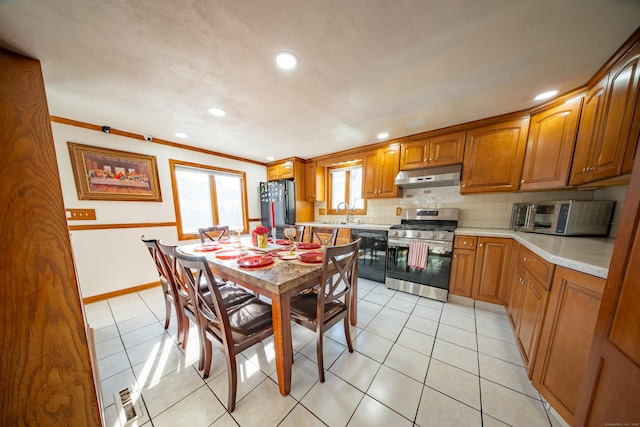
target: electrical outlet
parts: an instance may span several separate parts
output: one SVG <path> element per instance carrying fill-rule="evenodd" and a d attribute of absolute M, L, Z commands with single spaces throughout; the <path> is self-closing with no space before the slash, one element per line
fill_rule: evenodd
<path fill-rule="evenodd" d="M 68 220 L 96 220 L 96 216 L 95 209 L 66 209 L 66 216 Z"/>
<path fill-rule="evenodd" d="M 319 208 L 319 215 L 326 215 L 326 211 L 325 208 Z"/>
<path fill-rule="evenodd" d="M 396 216 L 400 216 L 401 215 L 402 209 L 401 207 L 396 207 Z"/>

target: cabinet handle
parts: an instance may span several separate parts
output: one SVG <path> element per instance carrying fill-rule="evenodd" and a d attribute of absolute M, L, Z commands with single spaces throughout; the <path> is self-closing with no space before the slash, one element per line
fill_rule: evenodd
<path fill-rule="evenodd" d="M 589 171 L 592 171 L 590 172 L 594 171 L 594 169 L 592 166 L 590 169 L 589 167 Z"/>
<path fill-rule="evenodd" d="M 467 245 L 467 241 L 463 241 L 463 244 L 466 245 Z"/>
<path fill-rule="evenodd" d="M 454 255 L 453 258 L 457 258 L 457 255 Z"/>
<path fill-rule="evenodd" d="M 523 179 L 522 181 L 521 179 L 521 183 L 525 183 L 527 182 Z"/>
<path fill-rule="evenodd" d="M 482 242 L 480 245 L 479 243 L 479 247 L 483 247 L 483 246 Z"/>
<path fill-rule="evenodd" d="M 466 187 L 466 184 L 462 184 L 461 187 Z"/>
<path fill-rule="evenodd" d="M 433 161 L 433 158 L 430 158 L 427 160 L 432 161 Z"/>
<path fill-rule="evenodd" d="M 523 262 L 528 262 L 529 261 L 527 257 L 523 257 Z"/>

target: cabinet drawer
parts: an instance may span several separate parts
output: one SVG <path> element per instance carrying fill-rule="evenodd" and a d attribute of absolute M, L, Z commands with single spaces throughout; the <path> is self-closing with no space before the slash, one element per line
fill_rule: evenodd
<path fill-rule="evenodd" d="M 554 268 L 554 264 L 548 262 L 543 259 L 528 249 L 521 245 L 520 246 L 518 252 L 518 261 L 520 265 L 526 269 L 545 286 L 545 290 L 549 290 Z"/>
<path fill-rule="evenodd" d="M 464 249 L 464 248 L 469 249 L 476 248 L 477 241 L 477 237 L 475 236 L 455 236 L 454 243 L 454 247 Z"/>

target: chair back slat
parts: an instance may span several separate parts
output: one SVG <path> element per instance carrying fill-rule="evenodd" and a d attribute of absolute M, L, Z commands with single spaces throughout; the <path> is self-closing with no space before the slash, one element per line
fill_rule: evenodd
<path fill-rule="evenodd" d="M 192 256 L 176 250 L 177 263 L 182 266 L 182 273 L 189 289 L 195 297 L 194 301 L 194 305 L 198 315 L 210 322 L 209 328 L 214 327 L 216 338 L 224 345 L 233 345 L 233 341 L 231 328 L 226 308 L 223 303 L 222 297 L 214 275 L 205 256 Z M 204 290 L 199 284 L 206 283 L 211 297 L 210 299 L 205 298 Z"/>
<path fill-rule="evenodd" d="M 311 237 L 310 242 L 316 241 L 322 245 L 327 246 L 335 246 L 337 239 L 338 229 L 329 227 L 311 227 Z"/>
<path fill-rule="evenodd" d="M 216 242 L 224 237 L 230 238 L 230 230 L 228 225 L 224 226 L 215 226 L 203 228 L 199 228 L 198 231 L 201 243 L 205 243 L 208 241 L 212 242 Z"/>
<path fill-rule="evenodd" d="M 190 300 L 193 298 L 185 282 L 177 263 L 175 245 L 166 245 L 160 240 L 157 245 L 160 252 L 164 256 L 166 273 L 172 284 L 173 289 L 175 289 L 175 293 L 180 295 L 185 300 Z"/>
<path fill-rule="evenodd" d="M 345 245 L 325 247 L 321 276 L 320 288 L 318 292 L 319 303 L 319 307 L 325 304 L 345 298 L 347 305 L 352 286 L 357 279 L 356 274 L 357 258 L 360 245 L 362 239 L 357 240 Z"/>

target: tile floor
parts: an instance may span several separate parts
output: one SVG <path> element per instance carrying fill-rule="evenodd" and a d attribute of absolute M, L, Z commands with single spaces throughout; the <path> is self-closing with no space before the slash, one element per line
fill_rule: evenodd
<path fill-rule="evenodd" d="M 197 369 L 198 346 L 196 330 L 192 328 L 186 352 L 181 351 L 176 344 L 175 317 L 168 330 L 163 329 L 164 305 L 160 289 L 156 288 L 86 305 L 87 320 L 94 330 L 107 426 L 119 426 L 112 393 L 133 385 L 135 398 L 143 405 L 145 415 L 132 424 L 140 426 L 292 426 L 505 426 L 558 426 L 562 425 L 546 410 L 542 400 L 527 378 L 503 307 L 487 304 L 466 305 L 474 301 L 457 299 L 446 304 L 388 289 L 380 283 L 359 279 L 358 325 L 353 331 L 354 354 L 346 350 L 342 325 L 338 324 L 325 334 L 326 383 L 318 383 L 314 333 L 293 323 L 294 362 L 291 394 L 283 398 L 278 392 L 272 339 L 249 349 L 238 356 L 239 378 L 236 410 L 232 414 L 226 413 L 227 379 L 223 354 L 216 350 L 210 377 L 204 380 Z"/>

